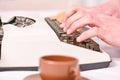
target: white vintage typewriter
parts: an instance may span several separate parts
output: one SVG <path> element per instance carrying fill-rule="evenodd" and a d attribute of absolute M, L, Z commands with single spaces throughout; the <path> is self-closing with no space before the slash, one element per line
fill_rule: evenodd
<path fill-rule="evenodd" d="M 6 23 L 5 23 L 1 25 L 3 36 L 1 47 L 1 54 L 0 67 L 0 71 L 11 70 L 37 70 L 37 68 L 39 65 L 39 58 L 44 55 L 54 54 L 57 55 L 66 55 L 75 57 L 79 59 L 79 62 L 80 68 L 82 71 L 87 70 L 103 68 L 108 67 L 111 61 L 111 59 L 109 55 L 100 48 L 99 44 L 97 44 L 94 40 L 90 39 L 87 40 L 80 43 L 76 42 L 75 40 L 78 35 L 83 31 L 87 29 L 88 28 L 85 28 L 78 32 L 73 33 L 75 34 L 68 35 L 61 29 L 59 28 L 60 22 L 60 21 L 54 18 L 54 19 L 50 17 L 42 18 L 32 19 L 25 17 L 16 16 L 12 23 L 9 21 L 10 24 Z M 19 27 L 23 27 L 25 28 L 17 28 Z M 25 27 L 27 26 L 29 26 L 30 27 Z"/>

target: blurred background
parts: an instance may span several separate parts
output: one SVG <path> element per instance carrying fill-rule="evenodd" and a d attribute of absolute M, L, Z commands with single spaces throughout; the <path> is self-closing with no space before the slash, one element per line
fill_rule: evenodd
<path fill-rule="evenodd" d="M 59 9 L 65 9 L 69 8 L 74 5 L 79 5 L 88 6 L 92 6 L 100 4 L 108 0 L 0 0 L 0 10 L 44 10 Z"/>

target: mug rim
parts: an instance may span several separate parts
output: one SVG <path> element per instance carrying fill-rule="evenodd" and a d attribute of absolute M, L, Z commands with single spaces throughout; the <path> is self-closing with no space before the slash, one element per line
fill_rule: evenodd
<path fill-rule="evenodd" d="M 74 57 L 71 56 L 66 56 L 66 55 L 45 55 L 45 56 L 43 56 L 40 58 L 40 61 L 42 61 L 48 63 L 49 62 L 50 64 L 57 64 L 58 63 L 58 64 L 70 64 L 70 63 L 78 63 L 78 59 Z M 64 58 L 64 60 L 57 60 L 57 59 L 56 60 L 51 60 L 50 58 L 53 58 L 53 57 L 59 57 L 60 58 L 61 57 L 61 58 Z M 48 59 L 49 58 L 49 59 Z"/>

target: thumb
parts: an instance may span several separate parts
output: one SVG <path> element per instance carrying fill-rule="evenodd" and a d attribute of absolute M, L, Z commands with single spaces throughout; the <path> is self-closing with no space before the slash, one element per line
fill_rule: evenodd
<path fill-rule="evenodd" d="M 77 42 L 80 42 L 92 37 L 97 36 L 98 30 L 98 28 L 97 27 L 93 27 L 88 30 L 84 32 L 78 37 L 77 38 Z"/>

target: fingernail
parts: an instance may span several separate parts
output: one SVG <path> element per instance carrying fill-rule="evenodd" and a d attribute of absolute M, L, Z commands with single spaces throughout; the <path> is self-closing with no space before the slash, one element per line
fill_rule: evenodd
<path fill-rule="evenodd" d="M 67 29 L 65 28 L 62 30 L 65 32 L 67 32 Z"/>
<path fill-rule="evenodd" d="M 70 34 L 71 32 L 71 30 L 69 28 L 67 31 L 67 34 Z"/>
<path fill-rule="evenodd" d="M 81 41 L 80 37 L 76 38 L 77 43 L 78 42 L 81 42 L 82 40 Z"/>

